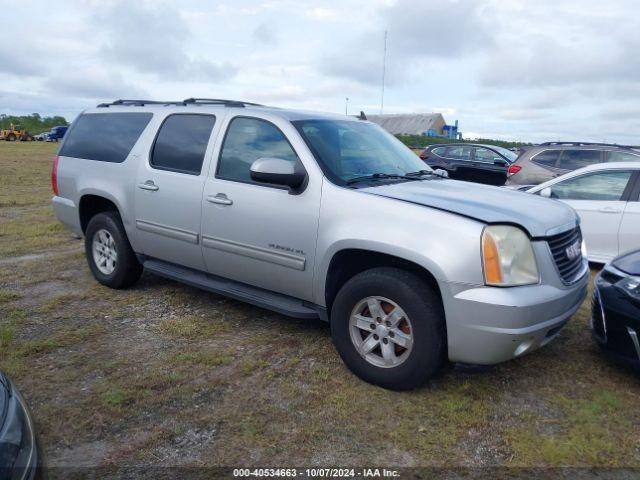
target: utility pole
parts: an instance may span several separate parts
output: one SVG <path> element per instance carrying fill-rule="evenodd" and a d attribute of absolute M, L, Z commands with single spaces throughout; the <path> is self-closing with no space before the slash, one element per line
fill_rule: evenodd
<path fill-rule="evenodd" d="M 349 97 L 345 97 L 345 116 L 348 115 L 348 107 Z"/>
<path fill-rule="evenodd" d="M 386 65 L 387 43 L 387 29 L 384 32 L 384 44 L 383 53 L 382 74 L 381 97 L 380 114 L 383 114 L 384 102 L 385 77 L 386 73 Z"/>

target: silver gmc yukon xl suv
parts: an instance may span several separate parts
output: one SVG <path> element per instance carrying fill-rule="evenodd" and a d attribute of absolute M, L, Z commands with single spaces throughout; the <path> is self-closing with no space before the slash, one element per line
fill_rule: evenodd
<path fill-rule="evenodd" d="M 52 174 L 54 210 L 59 220 L 84 239 L 88 264 L 97 281 L 114 289 L 133 285 L 144 270 L 290 316 L 329 320 L 334 344 L 348 367 L 362 379 L 392 389 L 410 389 L 429 379 L 445 361 L 487 365 L 518 357 L 550 342 L 585 299 L 589 271 L 576 212 L 561 202 L 499 188 L 451 180 L 430 169 L 404 145 L 376 125 L 358 118 L 271 108 L 238 101 L 190 99 L 181 102 L 117 101 L 83 112 L 72 125 L 55 160 Z"/>

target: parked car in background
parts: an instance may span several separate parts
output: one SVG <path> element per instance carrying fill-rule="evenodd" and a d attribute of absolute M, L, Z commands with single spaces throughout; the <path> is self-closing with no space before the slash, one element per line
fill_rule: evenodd
<path fill-rule="evenodd" d="M 436 144 L 428 147 L 418 156 L 434 169 L 442 169 L 448 172 L 450 178 L 493 185 L 502 185 L 506 182 L 508 169 L 518 156 L 508 149 L 491 145 L 475 144 L 464 144 Z"/>
<path fill-rule="evenodd" d="M 446 361 L 489 365 L 522 356 L 552 341 L 583 302 L 589 280 L 588 262 L 581 252 L 582 238 L 577 213 L 560 202 L 493 187 L 456 181 L 439 176 L 396 138 L 374 123 L 346 116 L 281 109 L 228 100 L 188 99 L 174 102 L 118 101 L 84 111 L 74 122 L 53 164 L 53 207 L 59 221 L 84 238 L 88 266 L 97 281 L 114 289 L 134 285 L 144 270 L 294 317 L 328 320 L 336 349 L 348 367 L 364 380 L 387 388 L 406 389 L 422 384 Z"/>
<path fill-rule="evenodd" d="M 24 400 L 16 388 L 4 373 L 0 372 L 0 479 L 14 479 L 27 480 L 35 477 L 40 460 L 35 431 L 32 419 Z"/>
<path fill-rule="evenodd" d="M 581 217 L 581 226 L 590 261 L 604 263 L 623 253 L 640 248 L 640 162 L 618 162 L 593 165 L 575 171 L 529 189 L 528 193 L 537 194 L 544 197 L 557 199 L 573 207 Z"/>
<path fill-rule="evenodd" d="M 39 141 L 43 141 L 47 140 L 48 134 L 50 132 L 43 132 L 41 133 L 33 136 L 34 140 Z"/>
<path fill-rule="evenodd" d="M 47 133 L 47 136 L 46 141 L 55 142 L 57 142 L 64 137 L 69 127 L 65 126 L 57 126 L 52 128 L 50 132 Z"/>
<path fill-rule="evenodd" d="M 507 184 L 511 186 L 522 185 L 537 185 L 567 173 L 590 165 L 607 162 L 640 161 L 640 147 L 635 147 L 607 144 L 576 142 L 546 142 L 531 148 L 522 153 L 513 164 L 509 166 Z"/>
<path fill-rule="evenodd" d="M 591 327 L 593 337 L 604 350 L 615 357 L 632 365 L 640 373 L 640 249 L 615 259 L 602 270 L 595 278 L 592 302 L 592 310 Z"/>

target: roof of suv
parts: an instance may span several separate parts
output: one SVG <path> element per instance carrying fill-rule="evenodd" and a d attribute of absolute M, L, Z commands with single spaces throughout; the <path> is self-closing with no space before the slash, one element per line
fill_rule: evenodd
<path fill-rule="evenodd" d="M 125 100 L 117 100 L 111 103 L 101 103 L 94 109 L 90 109 L 85 112 L 95 113 L 106 111 L 169 111 L 173 113 L 177 111 L 194 112 L 213 112 L 228 109 L 241 110 L 247 112 L 258 111 L 280 117 L 289 121 L 314 119 L 360 121 L 357 117 L 331 113 L 325 113 L 301 110 L 285 109 L 236 100 L 204 99 L 191 98 L 180 101 Z"/>
<path fill-rule="evenodd" d="M 559 142 L 546 142 L 535 145 L 528 150 L 528 152 L 535 149 L 577 149 L 594 150 L 592 149 L 605 150 L 617 149 L 626 150 L 632 150 L 640 152 L 640 146 L 636 146 L 604 143 L 590 142 Z"/>

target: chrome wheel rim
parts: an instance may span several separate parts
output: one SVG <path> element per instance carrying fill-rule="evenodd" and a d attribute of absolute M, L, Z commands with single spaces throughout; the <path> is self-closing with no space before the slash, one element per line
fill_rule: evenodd
<path fill-rule="evenodd" d="M 391 368 L 401 365 L 410 355 L 413 345 L 413 329 L 409 318 L 402 308 L 390 299 L 378 296 L 371 296 L 359 301 L 352 311 L 349 321 L 350 338 L 357 352 L 369 363 L 378 367 Z"/>
<path fill-rule="evenodd" d="M 117 253 L 113 237 L 109 231 L 105 229 L 100 229 L 94 233 L 92 244 L 92 252 L 95 265 L 102 274 L 109 275 L 115 270 L 117 263 Z"/>

